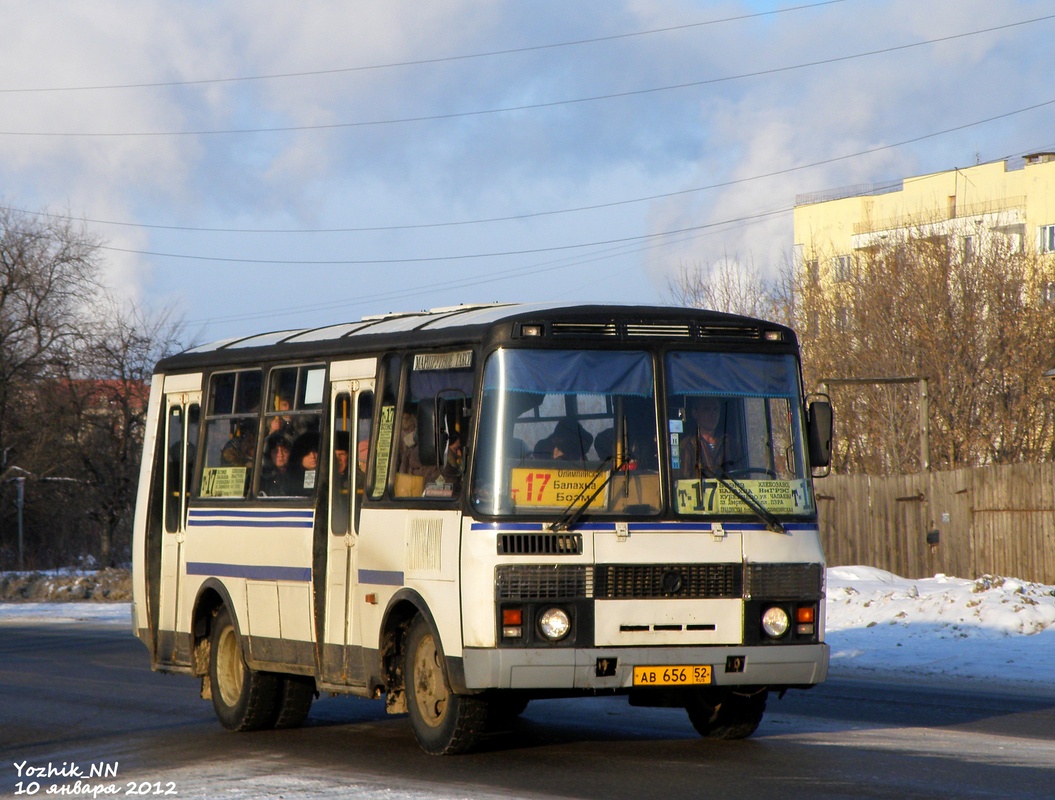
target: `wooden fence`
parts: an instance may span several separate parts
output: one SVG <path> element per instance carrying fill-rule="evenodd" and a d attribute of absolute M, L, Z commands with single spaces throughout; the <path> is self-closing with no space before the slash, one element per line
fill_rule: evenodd
<path fill-rule="evenodd" d="M 989 573 L 1055 585 L 1055 464 L 1023 464 L 887 477 L 833 475 L 816 481 L 821 535 L 829 565 L 872 565 L 909 578 L 929 577 L 939 573 L 970 579 Z"/>

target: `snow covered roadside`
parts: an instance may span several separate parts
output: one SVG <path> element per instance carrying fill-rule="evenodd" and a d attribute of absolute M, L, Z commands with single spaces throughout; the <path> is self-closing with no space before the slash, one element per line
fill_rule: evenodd
<path fill-rule="evenodd" d="M 831 648 L 830 677 L 846 676 L 888 678 L 900 681 L 919 679 L 963 680 L 966 688 L 996 684 L 1055 692 L 1055 587 L 1007 578 L 991 577 L 969 580 L 944 576 L 915 580 L 905 579 L 873 567 L 832 567 L 827 574 L 827 641 Z M 130 604 L 97 602 L 19 603 L 0 602 L 0 624 L 31 624 L 84 623 L 126 626 L 130 630 Z"/>
<path fill-rule="evenodd" d="M 876 677 L 911 682 L 916 679 L 955 681 L 967 689 L 998 686 L 1055 694 L 1055 587 L 1007 578 L 984 576 L 974 581 L 938 575 L 929 579 L 909 580 L 872 567 L 832 567 L 827 574 L 827 640 L 831 648 L 830 676 Z"/>

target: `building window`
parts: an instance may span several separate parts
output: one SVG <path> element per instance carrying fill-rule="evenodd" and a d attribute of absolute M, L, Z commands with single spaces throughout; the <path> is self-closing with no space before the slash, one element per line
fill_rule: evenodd
<path fill-rule="evenodd" d="M 1055 304 L 1055 281 L 1047 281 L 1042 287 L 1042 300 L 1045 305 L 1051 305 Z"/>
<path fill-rule="evenodd" d="M 806 270 L 810 284 L 815 285 L 819 282 L 819 268 L 817 259 L 813 259 L 806 261 Z"/>
<path fill-rule="evenodd" d="M 969 264 L 973 262 L 975 255 L 975 236 L 964 236 L 962 242 L 963 264 Z"/>
<path fill-rule="evenodd" d="M 845 282 L 850 280 L 852 276 L 853 257 L 849 255 L 843 255 L 835 257 L 834 266 L 834 280 L 837 282 Z"/>
<path fill-rule="evenodd" d="M 1038 227 L 1038 251 L 1042 253 L 1050 253 L 1055 252 L 1055 225 L 1046 225 Z"/>

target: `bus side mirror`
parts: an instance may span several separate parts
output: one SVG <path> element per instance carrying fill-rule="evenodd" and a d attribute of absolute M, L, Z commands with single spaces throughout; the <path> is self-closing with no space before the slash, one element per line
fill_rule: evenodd
<path fill-rule="evenodd" d="M 809 458 L 811 466 L 817 468 L 830 468 L 831 460 L 831 447 L 833 431 L 833 416 L 832 407 L 829 399 L 811 401 L 808 406 L 807 417 L 807 429 Z"/>

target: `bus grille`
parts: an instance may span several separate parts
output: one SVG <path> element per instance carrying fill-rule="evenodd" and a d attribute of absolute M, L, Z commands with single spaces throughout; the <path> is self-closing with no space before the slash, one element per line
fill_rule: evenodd
<path fill-rule="evenodd" d="M 628 338 L 655 338 L 670 339 L 675 338 L 692 339 L 691 327 L 687 324 L 628 323 L 626 323 L 626 333 Z"/>
<path fill-rule="evenodd" d="M 619 337 L 619 329 L 615 323 L 562 322 L 553 322 L 550 327 L 551 335 L 558 338 L 597 337 Z"/>
<path fill-rule="evenodd" d="M 746 583 L 745 596 L 765 598 L 792 598 L 796 599 L 819 598 L 823 593 L 823 582 L 824 572 L 821 564 L 759 564 L 754 563 L 745 565 Z"/>
<path fill-rule="evenodd" d="M 757 340 L 761 338 L 761 331 L 759 327 L 750 325 L 715 325 L 699 324 L 697 328 L 697 336 L 702 339 L 726 339 Z"/>
<path fill-rule="evenodd" d="M 732 321 L 725 323 L 661 322 L 628 321 L 586 322 L 554 321 L 547 327 L 552 338 L 611 338 L 630 339 L 651 338 L 655 339 L 740 340 L 760 340 L 763 332 L 759 326 Z"/>
<path fill-rule="evenodd" d="M 581 555 L 583 551 L 583 540 L 581 534 L 558 533 L 544 534 L 530 533 L 528 534 L 500 534 L 497 538 L 497 551 L 499 555 Z"/>
<path fill-rule="evenodd" d="M 646 564 L 634 565 L 596 565 L 594 582 L 596 597 L 607 599 L 639 599 L 668 597 L 686 599 L 721 598 L 741 598 L 743 591 L 743 569 L 740 563 L 727 564 L 701 564 L 679 565 Z"/>
<path fill-rule="evenodd" d="M 496 599 L 561 599 L 592 597 L 592 582 L 590 573 L 584 565 L 503 565 L 496 567 Z"/>
<path fill-rule="evenodd" d="M 771 598 L 816 599 L 822 597 L 824 572 L 821 564 L 623 564 L 587 566 L 563 564 L 529 564 L 501 565 L 496 568 L 496 599 L 568 599 L 579 598 L 616 599 L 652 599 L 656 598 L 697 599 Z"/>

